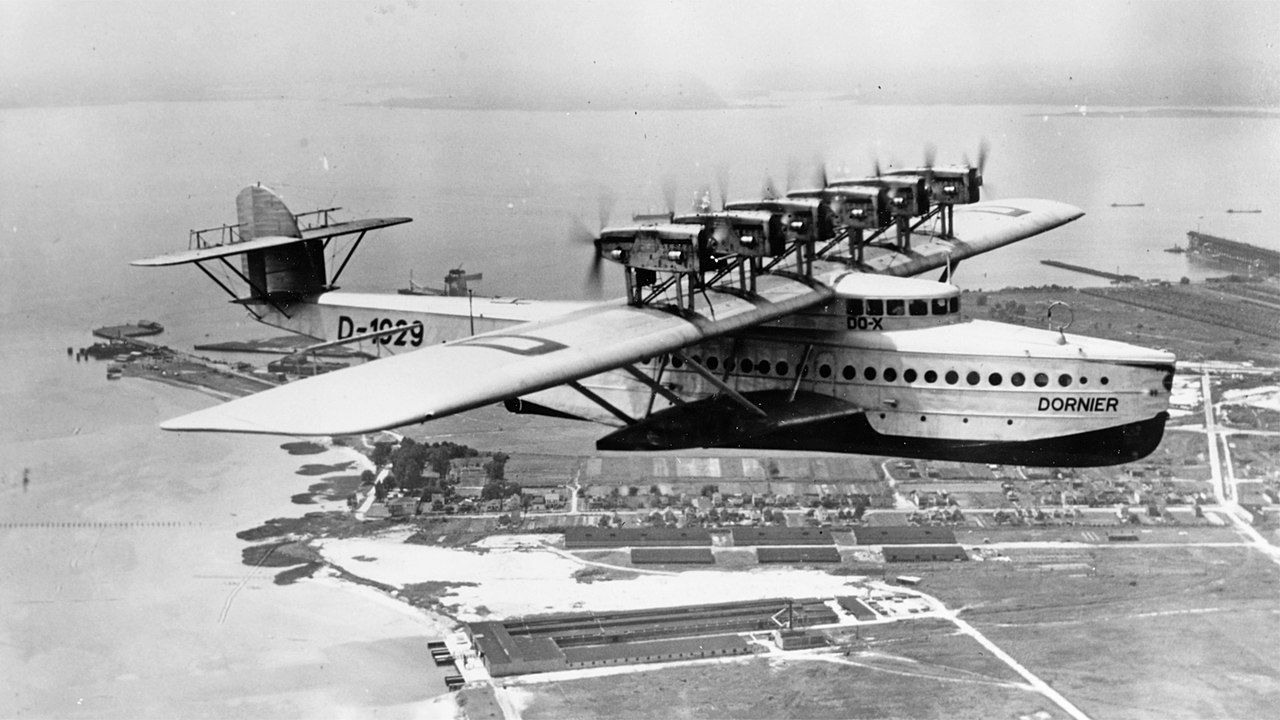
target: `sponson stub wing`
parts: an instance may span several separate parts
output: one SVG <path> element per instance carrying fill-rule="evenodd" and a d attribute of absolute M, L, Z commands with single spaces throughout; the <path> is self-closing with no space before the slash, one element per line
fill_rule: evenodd
<path fill-rule="evenodd" d="M 849 271 L 834 268 L 812 286 L 781 276 L 761 276 L 757 296 L 749 300 L 727 292 L 708 290 L 697 314 L 680 314 L 653 307 L 634 307 L 617 302 L 597 305 L 552 319 L 528 323 L 435 346 L 300 381 L 167 421 L 160 426 L 166 430 L 235 432 L 292 435 L 335 435 L 373 432 L 461 412 L 501 400 L 549 388 L 772 320 L 831 299 L 835 277 Z"/>

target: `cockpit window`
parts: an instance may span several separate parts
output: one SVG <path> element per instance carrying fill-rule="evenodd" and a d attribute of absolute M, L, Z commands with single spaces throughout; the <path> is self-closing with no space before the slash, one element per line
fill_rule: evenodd
<path fill-rule="evenodd" d="M 887 314 L 891 316 L 900 316 L 905 314 L 905 301 L 901 299 L 893 299 L 886 301 Z"/>
<path fill-rule="evenodd" d="M 946 298 L 934 298 L 932 301 L 932 315 L 944 315 L 948 314 L 948 303 Z"/>
<path fill-rule="evenodd" d="M 879 316 L 884 315 L 884 301 L 880 299 L 868 299 L 866 303 L 867 305 L 867 310 L 866 314 L 872 316 Z"/>
<path fill-rule="evenodd" d="M 926 300 L 922 299 L 912 299 L 909 304 L 909 314 L 913 316 L 923 316 L 928 314 L 928 304 Z"/>
<path fill-rule="evenodd" d="M 851 316 L 860 316 L 864 315 L 864 303 L 862 298 L 855 298 L 847 300 L 847 314 Z"/>
<path fill-rule="evenodd" d="M 958 296 L 954 296 L 949 299 L 949 303 L 950 311 L 953 314 L 958 313 L 960 308 L 960 300 Z"/>

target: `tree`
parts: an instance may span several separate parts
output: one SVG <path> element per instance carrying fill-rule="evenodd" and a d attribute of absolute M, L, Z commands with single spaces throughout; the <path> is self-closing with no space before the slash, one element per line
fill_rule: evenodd
<path fill-rule="evenodd" d="M 700 493 L 702 497 L 711 498 L 718 490 L 718 486 L 711 484 L 707 484 L 702 486 Z"/>
<path fill-rule="evenodd" d="M 374 472 L 366 469 L 361 474 L 361 485 L 370 485 L 374 483 L 376 476 Z"/>
<path fill-rule="evenodd" d="M 634 497 L 638 496 L 639 492 L 639 488 L 636 486 L 629 486 L 628 491 L 628 496 Z"/>
<path fill-rule="evenodd" d="M 370 454 L 370 460 L 375 466 L 380 467 L 386 464 L 390 459 L 392 452 L 392 443 L 383 441 L 374 443 L 374 447 Z"/>
<path fill-rule="evenodd" d="M 492 457 L 484 466 L 487 478 L 490 480 L 502 481 L 505 477 L 505 465 L 510 456 L 502 451 L 498 451 Z"/>

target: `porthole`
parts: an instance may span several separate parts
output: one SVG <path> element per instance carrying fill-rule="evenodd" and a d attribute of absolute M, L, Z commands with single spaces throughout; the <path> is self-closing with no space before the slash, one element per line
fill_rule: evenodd
<path fill-rule="evenodd" d="M 962 423 L 966 424 L 970 421 L 969 420 L 967 417 L 962 419 Z"/>
<path fill-rule="evenodd" d="M 873 367 L 867 367 L 864 371 L 864 376 L 865 380 L 870 381 L 874 381 L 877 376 L 877 370 Z"/>
<path fill-rule="evenodd" d="M 936 382 L 937 378 L 937 374 L 934 370 L 929 370 L 924 373 L 924 379 L 926 383 L 932 383 Z"/>
<path fill-rule="evenodd" d="M 959 376 L 957 372 L 953 370 L 946 372 L 945 379 L 946 383 L 951 385 L 955 385 L 959 380 Z"/>
<path fill-rule="evenodd" d="M 1002 375 L 999 373 L 991 373 L 988 378 L 989 384 L 993 386 L 1000 386 L 1003 381 Z"/>
<path fill-rule="evenodd" d="M 915 382 L 918 378 L 917 371 L 911 368 L 909 368 L 903 371 L 903 378 L 904 382 L 911 383 Z"/>
<path fill-rule="evenodd" d="M 842 375 L 845 380 L 852 380 L 856 378 L 857 374 L 856 370 L 853 366 L 845 365 L 842 371 Z"/>
<path fill-rule="evenodd" d="M 785 361 L 779 361 L 775 366 L 775 371 L 777 375 L 781 376 L 785 376 L 789 374 L 789 364 Z"/>
<path fill-rule="evenodd" d="M 1079 384 L 1084 385 L 1088 383 L 1088 378 L 1084 376 L 1083 376 L 1078 379 Z"/>
<path fill-rule="evenodd" d="M 886 368 L 883 374 L 883 377 L 886 382 L 894 382 L 897 378 L 897 373 L 896 369 L 892 368 Z"/>
<path fill-rule="evenodd" d="M 884 419 L 886 418 L 886 414 L 884 413 L 880 413 L 879 416 L 880 419 Z"/>
<path fill-rule="evenodd" d="M 1007 423 L 1007 425 L 1013 425 L 1013 421 L 1014 420 L 1010 419 L 1006 421 Z"/>
<path fill-rule="evenodd" d="M 673 356 L 671 362 L 671 366 L 676 369 L 681 368 L 684 364 L 684 359 L 679 356 Z"/>
<path fill-rule="evenodd" d="M 1046 387 L 1049 381 L 1048 376 L 1044 373 L 1037 373 L 1034 377 L 1034 384 L 1038 387 Z"/>
<path fill-rule="evenodd" d="M 719 365 L 719 359 L 715 356 L 711 356 L 706 359 L 705 366 L 706 364 L 707 369 L 714 371 L 717 370 Z"/>
<path fill-rule="evenodd" d="M 825 379 L 830 377 L 832 373 L 831 367 L 827 364 L 822 364 L 819 368 L 818 373 L 820 377 Z"/>
<path fill-rule="evenodd" d="M 1022 386 L 1025 382 L 1025 376 L 1019 372 L 1015 372 L 1011 377 L 1010 382 L 1016 387 Z"/>
<path fill-rule="evenodd" d="M 700 355 L 695 354 L 689 357 L 690 361 L 694 364 L 701 364 L 702 359 Z"/>
<path fill-rule="evenodd" d="M 926 422 L 926 418 L 927 419 L 925 415 L 923 415 L 919 417 L 921 422 Z"/>
<path fill-rule="evenodd" d="M 740 365 L 739 365 L 741 373 L 751 373 L 755 364 L 749 359 L 745 358 L 740 361 Z"/>
<path fill-rule="evenodd" d="M 1108 385 L 1109 383 L 1109 378 L 1104 376 L 1105 377 L 1102 377 L 1100 381 L 1102 385 Z"/>
<path fill-rule="evenodd" d="M 761 374 L 768 374 L 771 369 L 771 363 L 766 360 L 761 360 L 756 363 L 756 371 Z"/>
<path fill-rule="evenodd" d="M 966 383 L 972 386 L 977 385 L 981 381 L 981 377 L 979 373 L 975 371 L 971 371 L 966 374 Z"/>
<path fill-rule="evenodd" d="M 1062 387 L 1067 387 L 1071 385 L 1072 379 L 1070 375 L 1064 373 L 1059 376 L 1058 380 L 1058 384 Z"/>

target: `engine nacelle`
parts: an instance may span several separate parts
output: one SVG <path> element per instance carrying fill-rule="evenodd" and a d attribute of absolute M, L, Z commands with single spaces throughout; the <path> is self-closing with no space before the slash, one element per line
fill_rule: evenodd
<path fill-rule="evenodd" d="M 965 165 L 918 168 L 888 172 L 885 176 L 920 176 L 926 178 L 926 186 L 932 203 L 953 205 L 974 203 L 980 201 L 980 188 L 982 184 L 982 177 L 978 168 Z"/>
<path fill-rule="evenodd" d="M 817 240 L 819 200 L 814 198 L 781 198 L 773 199 L 733 202 L 725 205 L 726 211 L 761 211 L 773 214 L 783 236 L 783 245 L 770 253 L 775 256 L 785 251 L 786 246 L 809 243 Z"/>
<path fill-rule="evenodd" d="M 897 218 L 920 216 L 928 213 L 930 206 L 930 196 L 925 178 L 917 175 L 897 175 L 838 182 L 832 184 L 833 188 L 861 186 L 883 187 L 887 194 L 889 211 L 892 216 Z"/>
<path fill-rule="evenodd" d="M 892 223 L 892 207 L 889 193 L 886 187 L 869 184 L 849 184 L 821 189 L 799 190 L 788 193 L 788 198 L 815 198 L 830 214 L 831 222 L 834 228 L 874 230 Z"/>
<path fill-rule="evenodd" d="M 674 216 L 673 222 L 683 224 L 700 224 L 709 229 L 710 233 L 707 249 L 712 255 L 733 255 L 751 257 L 775 257 L 784 253 L 787 239 L 783 227 L 783 219 L 780 214 L 758 210 L 727 210 L 719 212 L 703 212 Z"/>
<path fill-rule="evenodd" d="M 700 271 L 700 251 L 707 246 L 711 230 L 702 225 L 678 224 L 658 224 L 604 229 L 596 241 L 597 250 L 602 258 L 616 262 L 628 267 L 652 271 L 683 273 L 696 273 Z"/>

